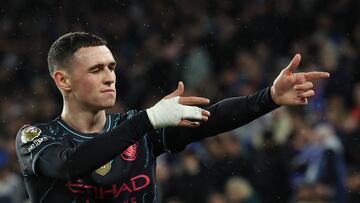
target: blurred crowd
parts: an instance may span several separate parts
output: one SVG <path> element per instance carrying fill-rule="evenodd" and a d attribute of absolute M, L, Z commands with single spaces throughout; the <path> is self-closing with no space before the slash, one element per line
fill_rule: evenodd
<path fill-rule="evenodd" d="M 0 2 L 0 127 L 0 203 L 17 203 L 26 202 L 27 196 L 21 177 L 15 151 L 14 140 L 18 129 L 26 123 L 43 122 L 59 116 L 63 101 L 48 72 L 46 58 L 51 43 L 62 34 L 73 31 L 84 31 L 97 34 L 105 38 L 118 63 L 117 72 L 118 99 L 115 107 L 109 111 L 125 112 L 130 109 L 145 109 L 176 88 L 178 80 L 184 81 L 187 95 L 206 96 L 215 102 L 227 97 L 248 95 L 270 85 L 281 69 L 287 65 L 295 53 L 302 54 L 301 71 L 319 70 L 331 72 L 331 79 L 315 81 L 317 95 L 311 98 L 307 107 L 282 107 L 238 129 L 189 145 L 184 152 L 173 155 L 164 155 L 158 158 L 157 174 L 161 203 L 282 203 L 310 202 L 315 203 L 351 203 L 360 202 L 360 10 L 360 1 L 354 0 L 162 0 L 147 1 L 139 0 L 89 1 L 14 0 Z"/>

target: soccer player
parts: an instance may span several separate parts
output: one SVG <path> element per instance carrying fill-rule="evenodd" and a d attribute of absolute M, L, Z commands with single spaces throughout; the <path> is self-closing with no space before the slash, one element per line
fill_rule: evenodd
<path fill-rule="evenodd" d="M 208 104 L 210 100 L 200 97 L 181 97 L 185 86 L 180 82 L 177 89 L 152 107 L 141 111 L 132 110 L 126 113 L 107 114 L 104 110 L 113 106 L 116 98 L 115 81 L 116 83 L 115 69 L 116 63 L 104 40 L 98 36 L 81 32 L 67 33 L 55 41 L 49 50 L 48 61 L 50 73 L 63 96 L 63 109 L 60 116 L 46 123 L 26 125 L 19 130 L 16 141 L 17 153 L 31 202 L 52 203 L 81 203 L 102 202 L 110 203 L 157 202 L 157 188 L 155 176 L 156 157 L 165 152 L 178 152 L 184 149 L 187 144 L 239 127 L 265 114 L 282 105 L 304 105 L 308 103 L 307 98 L 314 95 L 312 79 L 329 77 L 329 73 L 321 72 L 293 73 L 300 62 L 300 55 L 297 54 L 286 68 L 282 70 L 271 86 L 249 96 L 225 99 L 205 109 L 197 107 Z"/>

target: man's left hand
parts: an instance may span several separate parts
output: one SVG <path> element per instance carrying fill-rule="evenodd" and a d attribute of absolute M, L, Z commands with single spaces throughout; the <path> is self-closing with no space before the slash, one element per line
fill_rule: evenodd
<path fill-rule="evenodd" d="M 304 105 L 308 104 L 308 97 L 315 95 L 315 90 L 314 92 L 312 80 L 323 78 L 329 78 L 330 74 L 327 72 L 320 72 L 318 71 L 293 73 L 298 66 L 301 60 L 300 54 L 296 54 L 288 66 L 284 69 L 281 72 L 275 80 L 271 88 L 271 95 L 274 102 L 280 105 Z"/>

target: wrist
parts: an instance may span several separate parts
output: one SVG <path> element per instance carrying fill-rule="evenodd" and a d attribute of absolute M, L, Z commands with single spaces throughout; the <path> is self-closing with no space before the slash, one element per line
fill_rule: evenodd
<path fill-rule="evenodd" d="M 280 100 L 279 102 L 279 97 L 275 89 L 274 85 L 272 85 L 270 89 L 271 98 L 274 102 L 275 103 L 279 105 L 281 105 Z"/>
<path fill-rule="evenodd" d="M 156 129 L 156 125 L 155 120 L 154 110 L 152 106 L 151 108 L 146 109 L 146 112 L 149 120 L 154 129 Z"/>

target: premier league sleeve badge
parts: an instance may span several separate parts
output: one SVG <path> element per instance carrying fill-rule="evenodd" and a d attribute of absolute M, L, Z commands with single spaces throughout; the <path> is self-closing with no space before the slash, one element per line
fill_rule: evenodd
<path fill-rule="evenodd" d="M 28 126 L 24 128 L 21 133 L 21 140 L 23 144 L 24 142 L 24 144 L 34 140 L 37 137 L 39 137 L 41 133 L 41 129 L 38 128 L 34 126 Z"/>

